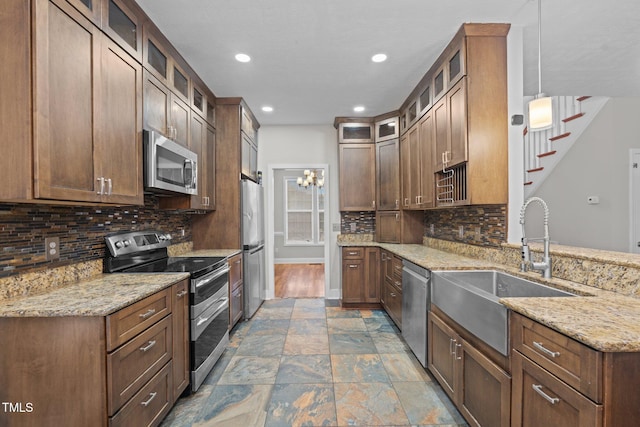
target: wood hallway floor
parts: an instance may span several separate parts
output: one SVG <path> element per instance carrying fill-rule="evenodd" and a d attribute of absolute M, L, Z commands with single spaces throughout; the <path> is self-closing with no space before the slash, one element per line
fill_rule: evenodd
<path fill-rule="evenodd" d="M 324 286 L 325 282 L 324 271 L 324 263 L 317 264 L 274 264 L 275 286 L 275 298 L 320 298 L 324 297 Z"/>

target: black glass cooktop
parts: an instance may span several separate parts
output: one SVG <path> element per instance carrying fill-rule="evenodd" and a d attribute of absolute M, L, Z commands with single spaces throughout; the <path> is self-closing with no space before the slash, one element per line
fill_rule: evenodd
<path fill-rule="evenodd" d="M 169 257 L 146 264 L 126 269 L 124 272 L 129 273 L 140 273 L 144 272 L 148 273 L 155 272 L 188 272 L 194 277 L 200 276 L 216 269 L 224 263 L 226 259 L 225 257 Z"/>

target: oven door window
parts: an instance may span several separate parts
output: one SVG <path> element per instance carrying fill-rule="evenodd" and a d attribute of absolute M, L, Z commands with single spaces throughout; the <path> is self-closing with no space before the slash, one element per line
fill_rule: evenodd
<path fill-rule="evenodd" d="M 221 268 L 201 277 L 192 279 L 191 283 L 192 317 L 198 316 L 213 302 L 212 297 L 218 293 L 223 289 L 228 293 L 229 279 L 229 267 L 227 263 Z"/>
<path fill-rule="evenodd" d="M 192 320 L 191 331 L 191 346 L 192 370 L 197 369 L 210 355 L 223 338 L 228 331 L 229 323 L 229 304 L 228 297 L 224 297 L 213 304 L 204 312 L 199 316 Z"/>

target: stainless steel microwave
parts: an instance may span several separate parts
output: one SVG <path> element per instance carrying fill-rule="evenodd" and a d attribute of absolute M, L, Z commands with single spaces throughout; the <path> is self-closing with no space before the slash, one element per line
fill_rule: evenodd
<path fill-rule="evenodd" d="M 197 154 L 158 133 L 154 131 L 143 130 L 144 148 L 144 181 L 146 190 L 163 193 L 170 192 L 197 195 L 197 170 L 198 158 Z"/>

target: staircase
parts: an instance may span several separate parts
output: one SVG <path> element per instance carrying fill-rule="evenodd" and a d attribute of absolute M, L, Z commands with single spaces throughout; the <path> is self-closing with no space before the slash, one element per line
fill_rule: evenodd
<path fill-rule="evenodd" d="M 526 126 L 523 132 L 524 152 L 524 187 L 525 199 L 533 195 L 550 173 L 572 146 L 610 98 L 585 96 L 576 97 L 572 96 L 553 96 L 553 128 L 541 131 L 529 131 Z M 525 123 L 528 123 L 526 104 L 534 97 L 525 97 Z"/>

